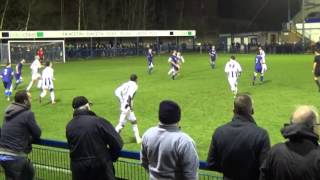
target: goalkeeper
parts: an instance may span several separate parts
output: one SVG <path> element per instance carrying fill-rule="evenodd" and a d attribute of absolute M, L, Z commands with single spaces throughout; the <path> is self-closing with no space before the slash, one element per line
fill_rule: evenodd
<path fill-rule="evenodd" d="M 137 75 L 133 74 L 132 74 L 129 81 L 124 83 L 115 90 L 115 94 L 118 98 L 120 103 L 120 111 L 121 111 L 118 125 L 117 125 L 115 129 L 119 134 L 121 130 L 125 125 L 128 119 L 131 122 L 136 141 L 139 145 L 141 143 L 141 139 L 139 133 L 136 116 L 135 115 L 133 111 L 133 99 L 136 92 L 138 88 L 137 81 Z"/>

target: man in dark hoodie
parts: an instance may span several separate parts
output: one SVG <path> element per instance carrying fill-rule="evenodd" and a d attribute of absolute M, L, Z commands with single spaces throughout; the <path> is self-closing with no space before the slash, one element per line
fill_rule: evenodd
<path fill-rule="evenodd" d="M 234 101 L 234 116 L 230 122 L 220 127 L 218 127 L 213 135 L 207 159 L 209 169 L 224 173 L 223 174 L 225 180 L 255 180 L 259 179 L 259 168 L 263 161 L 270 147 L 269 137 L 267 131 L 257 126 L 256 122 L 252 116 L 254 111 L 251 96 L 244 94 L 241 95 L 237 95 Z"/>
<path fill-rule="evenodd" d="M 78 96 L 73 99 L 72 106 L 74 110 L 73 114 L 73 118 L 68 124 L 66 128 L 66 135 L 70 151 L 72 178 L 74 180 L 115 180 L 115 174 L 113 164 L 118 158 L 123 145 L 122 139 L 113 126 L 106 120 L 98 116 L 93 112 L 91 110 L 91 104 L 85 96 Z"/>
<path fill-rule="evenodd" d="M 30 109 L 31 107 L 31 95 L 27 91 L 23 90 L 19 91 L 15 94 L 15 101 L 6 109 L 2 129 L 1 127 L 0 150 L 0 165 L 4 168 L 6 179 L 15 180 L 32 180 L 34 176 L 34 169 L 31 163 L 27 157 L 27 154 L 31 152 L 32 148 L 31 144 L 36 141 L 40 141 L 41 131 L 39 127 L 36 122 L 34 114 Z"/>
<path fill-rule="evenodd" d="M 318 129 L 319 125 L 319 121 L 318 114 L 315 108 L 311 106 L 299 106 L 292 115 L 290 122 L 290 124 L 287 124 L 280 130 L 284 138 L 289 139 L 284 143 L 280 143 L 271 148 L 261 168 L 260 180 L 320 180 L 320 151 L 318 143 L 319 137 L 319 133 Z"/>

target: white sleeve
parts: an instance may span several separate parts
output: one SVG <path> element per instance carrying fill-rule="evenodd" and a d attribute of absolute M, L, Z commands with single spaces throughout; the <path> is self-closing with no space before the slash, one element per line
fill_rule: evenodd
<path fill-rule="evenodd" d="M 34 61 L 30 66 L 30 69 L 33 69 L 34 65 Z"/>
<path fill-rule="evenodd" d="M 181 56 L 181 60 L 184 64 L 185 61 L 183 57 L 184 56 Z"/>
<path fill-rule="evenodd" d="M 237 62 L 238 68 L 238 72 L 242 72 L 242 69 L 240 64 L 238 63 Z"/>
<path fill-rule="evenodd" d="M 229 61 L 225 66 L 225 70 L 224 68 L 225 73 L 228 73 L 229 71 L 229 67 L 228 69 L 229 65 Z"/>
<path fill-rule="evenodd" d="M 37 61 L 37 67 L 38 69 L 41 68 L 41 65 L 39 61 Z"/>
<path fill-rule="evenodd" d="M 132 99 L 135 93 L 138 88 L 138 86 L 137 85 L 133 85 L 129 87 L 128 92 L 128 94 Z"/>
<path fill-rule="evenodd" d="M 51 73 L 51 79 L 54 79 L 54 70 L 52 68 Z"/>

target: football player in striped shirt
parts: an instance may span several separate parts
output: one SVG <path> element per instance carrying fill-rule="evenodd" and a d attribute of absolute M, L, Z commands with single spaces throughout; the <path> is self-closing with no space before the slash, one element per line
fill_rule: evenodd
<path fill-rule="evenodd" d="M 235 57 L 236 56 L 231 56 L 230 60 L 229 60 L 225 66 L 225 73 L 226 73 L 228 77 L 228 81 L 232 92 L 235 96 L 238 92 L 237 83 L 238 85 L 237 81 L 241 74 L 242 70 L 241 66 L 240 65 L 237 61 Z"/>
<path fill-rule="evenodd" d="M 54 79 L 54 71 L 52 67 L 52 62 L 48 62 L 50 61 L 46 62 L 46 66 L 42 73 L 42 92 L 41 92 L 39 100 L 41 104 L 42 99 L 46 96 L 47 91 L 50 91 L 51 103 L 51 104 L 55 104 L 57 102 L 55 102 L 54 85 L 53 83 Z"/>

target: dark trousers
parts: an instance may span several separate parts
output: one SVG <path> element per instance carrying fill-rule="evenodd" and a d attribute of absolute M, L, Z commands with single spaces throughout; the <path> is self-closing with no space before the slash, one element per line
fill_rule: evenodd
<path fill-rule="evenodd" d="M 32 164 L 30 160 L 25 157 L 14 157 L 14 160 L 0 161 L 0 163 L 4 170 L 5 174 L 6 180 L 33 180 L 34 176 L 34 169 Z"/>
<path fill-rule="evenodd" d="M 91 159 L 87 160 L 71 161 L 72 179 L 75 180 L 115 180 L 114 170 L 113 163 L 111 162 L 101 162 L 101 160 Z"/>

